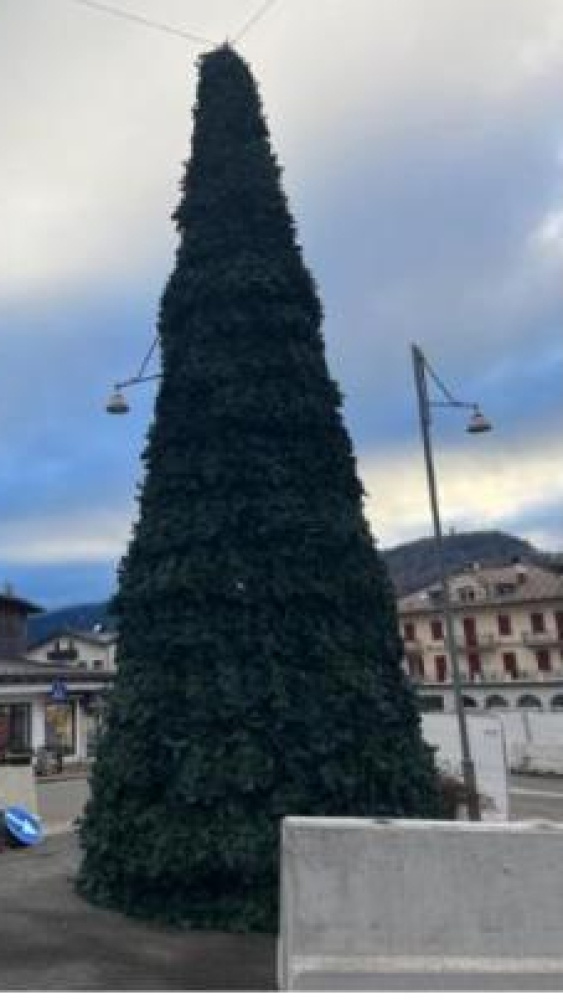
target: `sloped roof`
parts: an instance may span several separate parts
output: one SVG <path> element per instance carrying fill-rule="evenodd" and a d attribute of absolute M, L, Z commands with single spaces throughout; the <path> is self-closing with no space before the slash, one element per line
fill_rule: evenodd
<path fill-rule="evenodd" d="M 563 576 L 532 564 L 511 563 L 500 567 L 483 567 L 475 566 L 449 577 L 451 603 L 453 607 L 499 606 L 533 602 L 563 600 Z M 432 590 L 439 592 L 440 586 L 437 580 L 432 586 L 407 595 L 400 599 L 398 603 L 400 613 L 415 612 L 433 612 L 440 607 L 439 593 L 433 599 Z M 458 592 L 465 588 L 472 588 L 475 592 L 475 599 L 463 599 Z"/>

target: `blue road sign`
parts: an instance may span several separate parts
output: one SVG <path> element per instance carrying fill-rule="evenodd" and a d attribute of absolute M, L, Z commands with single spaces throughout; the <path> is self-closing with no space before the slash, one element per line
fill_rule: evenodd
<path fill-rule="evenodd" d="M 68 690 L 65 681 L 60 679 L 54 679 L 51 686 L 50 696 L 53 701 L 60 702 L 66 702 L 68 699 Z"/>
<path fill-rule="evenodd" d="M 34 846 L 42 841 L 44 834 L 42 824 L 38 817 L 19 806 L 14 806 L 7 808 L 4 812 L 4 822 L 7 829 L 14 839 L 25 846 Z"/>

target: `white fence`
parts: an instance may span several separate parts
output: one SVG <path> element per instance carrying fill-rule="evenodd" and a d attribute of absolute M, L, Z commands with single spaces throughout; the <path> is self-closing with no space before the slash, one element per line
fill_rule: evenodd
<path fill-rule="evenodd" d="M 516 771 L 563 775 L 563 713 L 559 712 L 548 713 L 531 710 L 518 710 L 506 712 L 494 712 L 502 721 L 505 733 L 509 769 Z"/>
<path fill-rule="evenodd" d="M 503 727 L 500 719 L 490 713 L 468 712 L 466 716 L 470 749 L 475 768 L 478 791 L 482 802 L 482 818 L 488 821 L 506 821 L 509 817 L 509 802 L 507 778 L 507 765 Z M 426 742 L 437 749 L 436 762 L 439 769 L 444 773 L 461 776 L 461 749 L 457 714 L 428 713 L 422 715 L 422 732 Z"/>
<path fill-rule="evenodd" d="M 355 819 L 285 818 L 282 835 L 280 937 L 278 943 L 278 984 L 284 990 L 376 989 L 404 972 L 420 977 L 458 975 L 451 988 L 459 988 L 459 975 L 471 975 L 474 987 L 487 976 L 500 986 L 533 980 L 536 990 L 547 981 L 560 990 L 563 986 L 562 932 L 563 922 L 563 825 L 542 823 L 487 824 Z"/>

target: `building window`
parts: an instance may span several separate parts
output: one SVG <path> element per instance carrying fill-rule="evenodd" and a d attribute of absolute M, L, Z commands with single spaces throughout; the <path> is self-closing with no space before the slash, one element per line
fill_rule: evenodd
<path fill-rule="evenodd" d="M 498 614 L 498 629 L 499 635 L 504 636 L 509 636 L 512 634 L 511 619 L 508 614 Z"/>
<path fill-rule="evenodd" d="M 71 662 L 77 660 L 79 655 L 73 641 L 69 639 L 64 646 L 58 638 L 51 649 L 47 651 L 47 658 L 49 661 L 62 662 Z"/>
<path fill-rule="evenodd" d="M 416 680 L 424 678 L 424 662 L 423 657 L 417 654 L 413 654 L 408 656 L 407 657 L 408 671 L 411 678 Z"/>
<path fill-rule="evenodd" d="M 476 622 L 474 618 L 463 618 L 463 628 L 466 645 L 471 646 L 477 646 L 477 637 Z"/>
<path fill-rule="evenodd" d="M 475 600 L 475 590 L 469 587 L 465 587 L 458 590 L 458 597 L 460 601 L 471 601 Z"/>
<path fill-rule="evenodd" d="M 436 712 L 444 710 L 444 701 L 443 696 L 437 695 L 419 694 L 419 704 L 421 712 Z"/>
<path fill-rule="evenodd" d="M 30 703 L 19 703 L 15 704 L 0 704 L 0 758 L 4 752 L 11 750 L 15 751 L 29 749 L 31 741 L 30 710 Z"/>
<path fill-rule="evenodd" d="M 540 649 L 536 651 L 536 655 L 538 670 L 544 672 L 551 672 L 551 664 L 550 651 L 547 649 Z"/>
<path fill-rule="evenodd" d="M 490 709 L 499 709 L 508 708 L 508 702 L 502 696 L 496 695 L 491 695 L 486 699 L 485 704 L 485 708 Z"/>
<path fill-rule="evenodd" d="M 511 651 L 503 652 L 504 672 L 515 680 L 517 677 L 517 663 L 516 654 Z"/>
<path fill-rule="evenodd" d="M 404 622 L 404 639 L 407 641 L 415 641 L 416 637 L 416 630 L 414 622 Z"/>
<path fill-rule="evenodd" d="M 563 639 L 563 611 L 556 611 L 555 614 L 555 619 L 556 625 L 557 635 L 559 639 Z"/>
<path fill-rule="evenodd" d="M 447 671 L 447 660 L 445 655 L 437 655 L 435 659 L 436 677 L 438 682 L 442 683 L 446 681 Z"/>
<path fill-rule="evenodd" d="M 472 681 L 479 677 L 482 671 L 481 659 L 479 653 L 471 652 L 468 655 L 469 678 Z"/>
<path fill-rule="evenodd" d="M 545 620 L 543 612 L 536 612 L 531 614 L 531 622 L 532 632 L 536 634 L 545 632 Z"/>
<path fill-rule="evenodd" d="M 518 699 L 517 703 L 517 707 L 522 708 L 531 709 L 542 710 L 542 704 L 540 699 L 533 695 L 528 694 L 524 694 Z"/>
<path fill-rule="evenodd" d="M 437 640 L 443 640 L 443 625 L 441 620 L 437 619 L 431 621 L 430 625 L 431 629 L 431 633 L 432 639 Z"/>

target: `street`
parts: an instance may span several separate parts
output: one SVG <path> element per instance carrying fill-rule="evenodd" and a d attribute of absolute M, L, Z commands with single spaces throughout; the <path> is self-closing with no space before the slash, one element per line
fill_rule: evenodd
<path fill-rule="evenodd" d="M 194 932 L 183 935 L 128 919 L 116 913 L 94 909 L 74 894 L 72 883 L 78 860 L 76 835 L 48 837 L 43 846 L 28 852 L 6 852 L 0 856 L 0 959 L 3 987 L 10 989 L 243 989 L 274 989 L 275 979 L 275 940 L 265 935 L 226 935 Z M 381 975 L 377 982 L 380 989 L 390 990 L 505 989 L 561 989 L 560 974 L 521 975 L 461 973 Z M 510 777 L 511 820 L 540 819 L 563 822 L 563 778 Z M 62 781 L 60 789 L 53 782 L 42 785 L 41 796 L 53 827 L 61 826 L 62 812 L 76 811 L 80 785 Z M 373 981 L 359 975 L 345 980 L 349 992 L 373 987 Z M 313 975 L 307 983 L 309 990 L 324 984 Z"/>
<path fill-rule="evenodd" d="M 510 797 L 510 820 L 519 820 L 540 819 L 563 823 L 563 777 L 537 777 L 517 775 L 510 775 L 509 779 Z"/>

